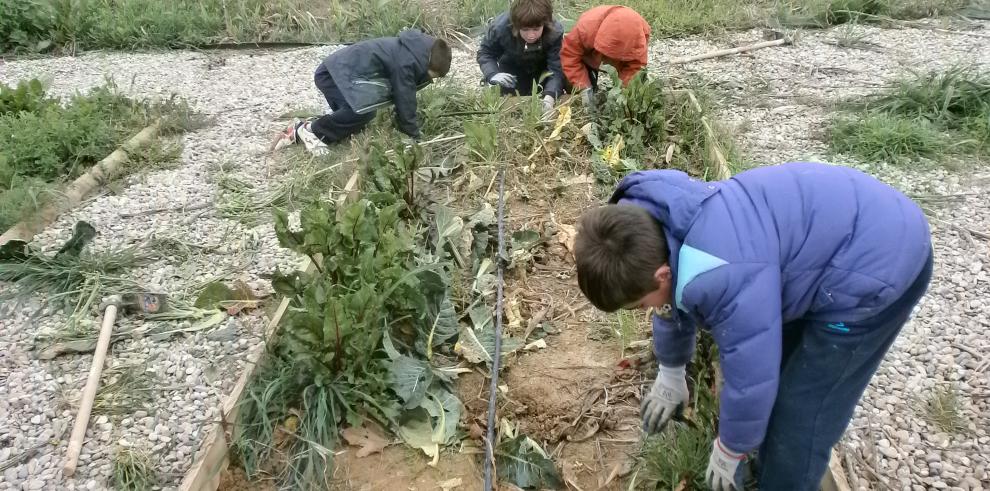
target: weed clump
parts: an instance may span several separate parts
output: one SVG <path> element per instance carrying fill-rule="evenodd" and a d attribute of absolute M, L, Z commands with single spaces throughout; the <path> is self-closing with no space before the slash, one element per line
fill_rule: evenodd
<path fill-rule="evenodd" d="M 833 120 L 829 133 L 832 151 L 854 155 L 869 160 L 880 160 L 899 163 L 914 161 L 920 158 L 940 160 L 944 155 L 985 155 L 990 149 L 990 74 L 968 67 L 955 67 L 943 72 L 917 74 L 899 81 L 894 88 L 869 98 L 864 102 L 850 105 L 849 109 L 858 113 L 859 117 L 840 116 Z"/>
<path fill-rule="evenodd" d="M 155 119 L 161 120 L 163 134 L 174 134 L 201 127 L 206 121 L 191 109 L 185 101 L 173 97 L 162 102 L 137 101 L 120 94 L 111 82 L 86 93 L 76 93 L 62 103 L 59 99 L 49 96 L 39 80 L 21 81 L 16 88 L 0 85 L 0 230 L 4 230 L 33 213 L 48 200 L 54 186 L 77 177 L 112 152 L 121 143 Z M 177 149 L 165 149 L 159 141 L 157 146 L 148 150 L 145 156 L 156 160 L 177 159 Z"/>

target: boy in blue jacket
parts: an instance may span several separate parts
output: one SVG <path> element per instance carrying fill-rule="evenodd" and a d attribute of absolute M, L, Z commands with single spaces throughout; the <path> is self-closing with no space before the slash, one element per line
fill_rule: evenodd
<path fill-rule="evenodd" d="M 696 327 L 710 330 L 719 349 L 724 385 L 720 395 L 719 425 L 706 476 L 713 489 L 741 489 L 745 456 L 756 449 L 760 490 L 816 490 L 828 464 L 831 447 L 840 439 L 872 375 L 926 290 L 932 274 L 932 250 L 929 227 L 921 209 L 899 191 L 855 169 L 814 163 L 791 163 L 749 170 L 721 182 L 701 182 L 673 169 L 632 173 L 621 181 L 607 205 L 587 212 L 582 219 L 575 252 L 580 289 L 597 308 L 609 312 L 622 308 L 656 308 L 661 314 L 653 316 L 654 348 L 660 365 L 658 376 L 641 407 L 645 431 L 655 433 L 689 400 L 684 368 L 693 356 Z"/>
<path fill-rule="evenodd" d="M 561 67 L 560 53 L 563 36 L 563 26 L 554 20 L 551 0 L 514 0 L 509 11 L 500 15 L 493 20 L 480 44 L 477 59 L 485 81 L 490 84 L 500 86 L 503 95 L 513 94 L 531 96 L 534 85 L 540 87 L 544 112 L 552 111 L 555 100 L 563 93 L 565 81 Z M 540 80 L 546 72 L 547 78 Z"/>
<path fill-rule="evenodd" d="M 321 148 L 340 141 L 360 131 L 374 119 L 377 109 L 394 104 L 396 124 L 401 131 L 413 139 L 421 138 L 417 115 L 416 92 L 436 78 L 445 76 L 450 68 L 452 53 L 447 43 L 414 29 L 403 30 L 397 37 L 376 38 L 356 43 L 330 54 L 318 67 L 314 76 L 315 85 L 324 95 L 332 112 L 313 121 L 297 122 L 290 126 L 273 145 L 273 150 L 292 143 L 302 142 L 310 149 Z"/>

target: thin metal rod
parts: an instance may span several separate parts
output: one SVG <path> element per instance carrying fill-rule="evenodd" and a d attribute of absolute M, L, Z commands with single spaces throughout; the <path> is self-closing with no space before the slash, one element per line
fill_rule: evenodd
<path fill-rule="evenodd" d="M 503 285 L 505 262 L 504 223 L 504 196 L 505 166 L 503 163 L 499 169 L 498 234 L 497 285 L 495 336 L 495 343 L 491 371 L 491 381 L 488 404 L 486 446 L 484 472 L 484 490 L 493 491 L 493 473 L 496 420 L 495 416 L 501 353 L 502 335 L 502 323 Z"/>

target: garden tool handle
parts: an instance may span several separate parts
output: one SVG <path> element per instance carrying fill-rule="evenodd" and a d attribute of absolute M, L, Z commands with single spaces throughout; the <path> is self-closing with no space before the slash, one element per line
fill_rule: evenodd
<path fill-rule="evenodd" d="M 120 297 L 116 297 L 115 301 L 111 300 L 104 313 L 98 340 L 86 385 L 82 393 L 79 409 L 69 441 L 69 445 L 63 473 L 67 477 L 71 477 L 75 472 L 99 383 L 108 348 L 120 301 Z"/>

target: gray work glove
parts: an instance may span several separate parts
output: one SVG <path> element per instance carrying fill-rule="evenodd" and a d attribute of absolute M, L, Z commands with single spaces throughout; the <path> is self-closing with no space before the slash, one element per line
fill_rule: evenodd
<path fill-rule="evenodd" d="M 713 448 L 706 473 L 706 482 L 713 491 L 744 491 L 745 475 L 745 466 L 739 466 L 745 459 L 745 454 L 739 454 L 727 449 L 721 442 L 717 437 L 713 444 Z"/>
<path fill-rule="evenodd" d="M 592 115 L 597 115 L 597 107 L 595 102 L 595 98 L 594 89 L 588 88 L 583 91 L 582 95 L 582 99 L 584 104 L 588 111 Z"/>
<path fill-rule="evenodd" d="M 643 430 L 649 434 L 658 433 L 675 414 L 681 410 L 688 400 L 689 394 L 686 378 L 686 366 L 674 367 L 666 367 L 662 365 L 650 391 L 643 400 L 641 406 L 641 413 L 643 421 Z"/>
<path fill-rule="evenodd" d="M 499 85 L 507 89 L 515 89 L 517 81 L 517 77 L 511 74 L 503 72 L 501 72 L 492 76 L 488 83 Z"/>

